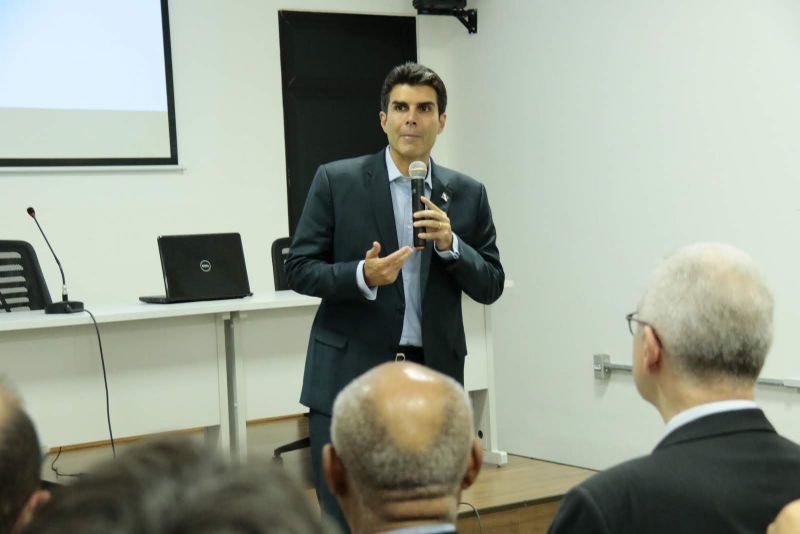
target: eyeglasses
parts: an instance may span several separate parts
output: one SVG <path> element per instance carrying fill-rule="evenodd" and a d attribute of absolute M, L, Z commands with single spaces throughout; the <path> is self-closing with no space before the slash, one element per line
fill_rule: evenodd
<path fill-rule="evenodd" d="M 632 335 L 635 335 L 634 327 L 633 324 L 634 322 L 642 326 L 649 326 L 651 329 L 656 342 L 663 350 L 663 344 L 658 333 L 655 328 L 651 323 L 640 320 L 634 317 L 638 312 L 633 312 L 626 315 L 625 318 L 627 321 L 629 330 Z"/>
<path fill-rule="evenodd" d="M 627 320 L 629 330 L 631 335 L 635 335 L 634 324 L 632 323 L 636 323 L 640 325 L 644 325 L 648 326 L 653 327 L 650 323 L 640 320 L 634 317 L 638 312 L 631 312 L 625 316 L 626 322 Z"/>

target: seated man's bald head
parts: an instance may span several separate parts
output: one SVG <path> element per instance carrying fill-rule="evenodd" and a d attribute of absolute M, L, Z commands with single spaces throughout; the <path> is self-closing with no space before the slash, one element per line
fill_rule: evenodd
<path fill-rule="evenodd" d="M 373 513 L 390 510 L 405 510 L 400 514 L 415 513 L 397 504 L 405 502 L 441 501 L 455 512 L 460 491 L 474 480 L 480 465 L 480 448 L 473 436 L 473 415 L 469 397 L 460 384 L 448 377 L 423 366 L 404 362 L 392 362 L 376 367 L 350 383 L 338 396 L 333 407 L 332 437 L 333 447 L 329 452 L 343 465 L 347 475 L 347 491 L 363 510 Z M 334 491 L 341 498 L 344 487 L 333 487 Z"/>
<path fill-rule="evenodd" d="M 469 442 L 471 417 L 468 413 L 469 406 L 463 390 L 459 385 L 425 367 L 410 363 L 398 363 L 396 364 L 385 364 L 364 375 L 360 383 L 356 388 L 361 388 L 362 400 L 369 402 L 374 410 L 374 416 L 386 432 L 388 438 L 397 448 L 411 452 L 422 453 L 430 448 L 444 425 L 446 415 L 460 416 L 462 420 L 456 422 L 463 433 L 465 448 Z"/>

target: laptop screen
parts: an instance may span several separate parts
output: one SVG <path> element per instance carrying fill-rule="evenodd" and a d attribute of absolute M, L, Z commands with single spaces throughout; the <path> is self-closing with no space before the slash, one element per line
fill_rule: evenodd
<path fill-rule="evenodd" d="M 241 297 L 251 295 L 240 234 L 235 233 L 176 235 L 159 237 L 158 242 L 168 301 L 208 300 Z"/>

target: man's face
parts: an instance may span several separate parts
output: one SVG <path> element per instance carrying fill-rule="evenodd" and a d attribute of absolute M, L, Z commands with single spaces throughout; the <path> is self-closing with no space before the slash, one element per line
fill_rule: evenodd
<path fill-rule="evenodd" d="M 401 84 L 393 87 L 389 94 L 388 112 L 380 112 L 381 126 L 387 136 L 396 163 L 400 162 L 406 167 L 411 162 L 416 160 L 427 161 L 438 134 L 444 129 L 446 114 L 439 114 L 436 91 L 432 87 L 425 85 L 409 85 Z"/>

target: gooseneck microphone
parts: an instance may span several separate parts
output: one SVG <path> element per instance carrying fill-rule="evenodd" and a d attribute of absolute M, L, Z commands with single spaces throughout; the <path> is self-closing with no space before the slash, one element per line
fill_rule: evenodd
<path fill-rule="evenodd" d="M 413 161 L 409 166 L 409 175 L 411 179 L 412 213 L 412 224 L 413 222 L 413 213 L 425 209 L 420 197 L 425 195 L 425 179 L 427 175 L 427 165 L 421 161 Z M 416 250 L 424 250 L 425 244 L 424 240 L 419 237 L 419 233 L 425 231 L 425 228 L 414 227 L 413 232 L 413 243 Z"/>
<path fill-rule="evenodd" d="M 28 207 L 27 212 L 35 222 L 46 243 L 54 257 L 59 268 L 62 279 L 62 302 L 54 302 L 45 306 L 45 314 L 52 314 L 77 313 L 84 311 L 84 306 L 83 302 L 77 301 L 69 301 L 64 272 L 61 264 L 40 225 L 36 217 L 36 213 L 33 207 Z"/>

